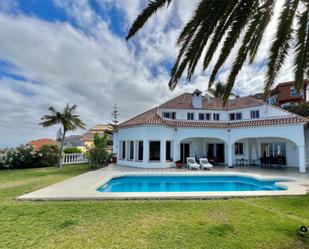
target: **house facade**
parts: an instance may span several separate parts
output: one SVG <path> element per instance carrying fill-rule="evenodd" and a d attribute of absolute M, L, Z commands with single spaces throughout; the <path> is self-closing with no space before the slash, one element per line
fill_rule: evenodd
<path fill-rule="evenodd" d="M 230 100 L 224 105 L 220 100 L 202 94 L 198 89 L 191 93 L 185 93 L 163 104 L 120 124 L 113 137 L 113 152 L 117 155 L 117 164 L 136 167 L 158 168 L 174 167 L 176 162 L 185 162 L 187 157 L 206 157 L 215 164 L 222 164 L 230 167 L 237 164 L 241 160 L 251 164 L 260 164 L 261 158 L 280 158 L 282 163 L 290 167 L 298 167 L 300 172 L 306 172 L 308 148 L 305 140 L 309 134 L 307 127 L 307 119 L 291 113 L 279 108 L 265 103 L 252 97 L 241 97 Z"/>

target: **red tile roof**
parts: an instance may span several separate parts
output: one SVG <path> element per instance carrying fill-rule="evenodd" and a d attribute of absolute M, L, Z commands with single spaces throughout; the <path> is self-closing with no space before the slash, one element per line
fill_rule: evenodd
<path fill-rule="evenodd" d="M 166 119 L 161 117 L 158 113 L 158 109 L 194 109 L 192 105 L 192 94 L 185 93 L 163 104 L 157 108 L 154 108 L 120 124 L 118 128 L 129 127 L 140 125 L 162 125 L 176 127 L 212 128 L 231 128 L 250 127 L 259 126 L 280 125 L 302 123 L 307 123 L 308 119 L 298 116 L 292 116 L 273 118 L 261 119 L 242 121 L 223 122 L 217 121 L 200 121 L 178 120 Z M 207 100 L 204 96 L 202 108 L 210 110 L 232 110 L 263 105 L 263 102 L 252 97 L 241 97 L 231 100 L 230 99 L 224 107 L 221 101 L 213 98 Z"/>
<path fill-rule="evenodd" d="M 53 145 L 57 144 L 55 140 L 46 138 L 42 138 L 44 139 L 34 140 L 29 142 L 29 144 L 30 144 L 34 147 L 34 151 L 35 149 L 36 151 L 40 149 L 43 145 Z"/>
<path fill-rule="evenodd" d="M 213 110 L 229 110 L 245 108 L 250 107 L 263 105 L 265 103 L 264 102 L 255 98 L 249 96 L 245 97 L 239 97 L 234 99 L 228 100 L 228 102 L 224 106 L 222 101 L 218 99 L 204 96 L 202 96 L 202 108 L 200 109 Z M 159 106 L 160 109 L 195 109 L 192 105 L 192 94 L 190 93 L 185 93 Z"/>

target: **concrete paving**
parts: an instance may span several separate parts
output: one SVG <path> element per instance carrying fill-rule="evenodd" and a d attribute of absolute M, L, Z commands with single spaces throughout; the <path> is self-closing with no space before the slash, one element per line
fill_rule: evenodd
<path fill-rule="evenodd" d="M 26 194 L 17 198 L 19 200 L 63 200 L 118 199 L 201 199 L 218 198 L 241 197 L 266 196 L 305 195 L 309 189 L 309 174 L 302 174 L 298 173 L 297 169 L 292 168 L 284 169 L 262 169 L 256 166 L 252 166 L 231 168 L 220 166 L 215 166 L 213 170 L 209 171 L 194 171 L 186 169 L 167 168 L 165 169 L 149 169 L 126 167 L 112 164 L 107 167 L 97 170 L 88 172 L 42 189 Z M 259 179 L 285 179 L 290 181 L 285 182 L 275 183 L 289 188 L 287 190 L 275 191 L 237 191 L 215 192 L 120 192 L 122 193 L 100 192 L 96 190 L 105 184 L 112 178 L 118 176 L 124 176 L 126 175 L 215 175 L 229 175 L 250 176 Z"/>

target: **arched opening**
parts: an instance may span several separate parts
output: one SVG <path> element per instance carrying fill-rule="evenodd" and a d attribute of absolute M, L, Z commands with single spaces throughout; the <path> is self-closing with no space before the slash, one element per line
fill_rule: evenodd
<path fill-rule="evenodd" d="M 232 145 L 232 161 L 234 165 L 239 165 L 239 162 L 248 162 L 248 165 L 276 168 L 291 167 L 299 167 L 299 151 L 297 144 L 289 139 L 284 138 L 280 137 L 249 137 L 236 140 Z"/>
<path fill-rule="evenodd" d="M 204 158 L 208 158 L 209 161 L 215 164 L 226 164 L 227 156 L 227 144 L 222 140 L 217 138 L 201 137 L 190 137 L 188 138 L 182 139 L 179 143 L 178 159 L 183 163 L 185 163 L 187 157 Z"/>

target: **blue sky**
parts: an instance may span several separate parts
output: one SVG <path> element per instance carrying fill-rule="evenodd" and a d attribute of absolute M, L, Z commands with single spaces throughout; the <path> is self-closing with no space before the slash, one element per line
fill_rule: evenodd
<path fill-rule="evenodd" d="M 177 0 L 168 8 L 158 12 L 136 37 L 126 43 L 124 38 L 132 22 L 147 2 L 146 0 L 0 0 L 0 146 L 12 146 L 42 137 L 54 138 L 59 127 L 46 129 L 39 126 L 40 117 L 46 113 L 50 105 L 60 110 L 68 103 L 78 105 L 78 111 L 89 129 L 97 124 L 109 122 L 111 110 L 116 103 L 119 107 L 120 117 L 122 121 L 157 105 L 185 91 L 193 91 L 196 87 L 206 92 L 209 74 L 209 70 L 203 72 L 200 64 L 191 83 L 183 81 L 173 92 L 168 91 L 169 71 L 177 54 L 176 40 L 182 26 L 189 18 L 198 0 Z M 237 79 L 235 90 L 236 94 L 245 95 L 262 90 L 267 48 L 272 37 L 265 35 L 256 63 L 243 69 Z M 231 55 L 218 75 L 218 79 L 224 81 L 228 75 L 235 51 Z M 286 67 L 276 82 L 291 80 L 291 63 Z M 274 29 L 276 23 L 272 22 L 270 29 Z M 74 134 L 80 134 L 86 131 L 78 130 Z"/>

